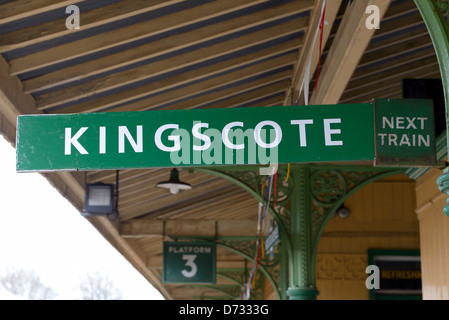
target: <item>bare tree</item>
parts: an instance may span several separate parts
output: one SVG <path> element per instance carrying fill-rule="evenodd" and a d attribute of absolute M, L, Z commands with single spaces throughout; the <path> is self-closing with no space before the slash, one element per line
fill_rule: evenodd
<path fill-rule="evenodd" d="M 83 300 L 122 300 L 121 292 L 115 288 L 113 281 L 106 275 L 99 272 L 88 274 L 85 276 L 80 284 L 80 288 L 83 296 Z"/>
<path fill-rule="evenodd" d="M 4 275 L 0 277 L 0 284 L 7 290 L 12 293 L 25 299 L 34 300 L 51 300 L 56 297 L 56 293 L 49 287 L 45 285 L 41 282 L 40 278 L 35 271 L 19 269 L 8 269 Z"/>

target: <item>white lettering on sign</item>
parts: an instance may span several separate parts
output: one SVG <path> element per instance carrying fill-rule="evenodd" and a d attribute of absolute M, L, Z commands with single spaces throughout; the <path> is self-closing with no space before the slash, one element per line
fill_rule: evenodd
<path fill-rule="evenodd" d="M 143 152 L 143 126 L 140 125 L 136 127 L 137 137 L 135 141 L 134 139 L 126 126 L 119 126 L 118 131 L 118 153 L 125 153 L 125 136 L 131 146 L 136 153 Z M 72 128 L 65 128 L 65 140 L 64 155 L 71 155 L 72 147 L 73 146 L 77 149 L 80 154 L 89 154 L 86 150 L 80 143 L 78 140 L 86 131 L 89 127 L 83 127 L 78 130 L 76 134 L 72 136 Z M 102 126 L 99 129 L 99 154 L 106 154 L 106 127 Z"/>
<path fill-rule="evenodd" d="M 101 154 L 105 154 L 106 152 L 106 127 L 103 126 L 99 128 L 99 153 Z"/>
<path fill-rule="evenodd" d="M 425 135 L 417 133 L 412 133 L 408 132 L 403 134 L 393 133 L 377 133 L 377 135 L 380 139 L 380 146 L 396 146 L 400 147 L 404 146 L 409 147 L 430 147 L 430 135 Z M 382 116 L 382 129 L 407 130 L 421 130 L 425 129 L 427 119 L 429 118 L 425 117 L 388 117 Z"/>
<path fill-rule="evenodd" d="M 244 123 L 239 121 L 230 122 L 224 126 L 222 131 L 215 129 L 209 129 L 209 124 L 194 120 L 191 133 L 194 139 L 192 146 L 193 151 L 209 151 L 212 147 L 215 154 L 221 157 L 218 152 L 223 144 L 231 150 L 240 150 L 247 149 L 254 155 L 257 151 L 257 146 L 263 149 L 276 149 L 282 141 L 283 133 L 281 126 L 274 121 L 266 120 L 258 123 L 254 129 L 244 129 Z M 172 153 L 191 147 L 190 140 L 190 132 L 179 127 L 179 124 L 165 124 L 156 129 L 154 136 L 154 143 L 159 150 Z M 137 125 L 135 131 L 131 133 L 127 126 L 118 126 L 118 153 L 125 153 L 127 142 L 135 153 L 142 153 L 144 148 L 144 140 L 143 125 Z M 324 139 L 324 146 L 341 146 L 344 142 L 337 136 L 342 134 L 341 129 L 335 126 L 341 123 L 341 118 L 323 119 Z M 65 144 L 64 155 L 72 155 L 72 145 L 81 154 L 89 154 L 78 140 L 86 131 L 90 127 L 81 127 L 72 137 L 72 128 L 65 128 Z M 312 119 L 297 119 L 289 121 L 291 125 L 297 125 L 299 130 L 299 147 L 307 147 L 307 129 L 315 123 Z M 94 135 L 98 134 L 98 154 L 107 154 L 107 133 L 112 131 L 105 126 L 100 126 Z M 408 125 L 403 127 L 415 127 L 415 121 L 422 123 L 425 118 L 408 119 Z M 404 124 L 399 120 L 393 124 L 400 127 Z M 390 125 L 390 119 L 383 122 L 385 126 Z M 186 152 L 186 162 L 191 158 Z M 207 129 L 202 132 L 203 127 Z M 255 145 L 250 143 L 255 141 Z M 248 143 L 244 144 L 247 139 Z"/>
<path fill-rule="evenodd" d="M 309 119 L 305 120 L 292 120 L 291 123 L 292 125 L 297 124 L 299 127 L 300 147 L 305 147 L 307 146 L 306 129 L 305 125 L 308 124 L 313 124 L 313 120 Z"/>
<path fill-rule="evenodd" d="M 186 270 L 186 269 L 181 270 L 181 274 L 185 277 L 187 278 L 191 278 L 195 276 L 198 270 L 197 266 L 194 262 L 195 258 L 196 260 L 197 255 L 188 255 L 186 254 L 182 256 L 182 259 L 187 261 L 185 265 L 190 268 L 190 270 Z"/>
<path fill-rule="evenodd" d="M 125 126 L 119 126 L 119 153 L 124 153 L 125 151 L 125 135 L 126 137 L 130 143 L 134 151 L 137 153 L 143 152 L 143 135 L 142 131 L 143 131 L 141 124 L 136 127 L 137 135 L 137 142 L 134 140 L 127 127 Z"/>
<path fill-rule="evenodd" d="M 331 130 L 330 125 L 334 123 L 341 123 L 341 119 L 325 119 L 323 120 L 324 124 L 325 140 L 325 145 L 328 146 L 343 145 L 343 141 L 339 140 L 336 141 L 332 140 L 331 134 L 332 135 L 337 134 L 341 134 L 341 130 L 339 129 L 332 129 Z"/>
<path fill-rule="evenodd" d="M 208 128 L 210 124 L 198 122 L 194 125 L 192 129 L 192 133 L 194 137 L 203 141 L 205 142 L 202 146 L 194 145 L 193 146 L 193 150 L 196 151 L 203 151 L 208 149 L 211 145 L 211 140 L 208 136 L 203 134 L 200 132 L 200 128 Z"/>
<path fill-rule="evenodd" d="M 168 152 L 177 151 L 179 151 L 181 147 L 180 144 L 180 140 L 179 136 L 175 136 L 171 135 L 168 138 L 168 140 L 173 141 L 174 145 L 170 147 L 165 146 L 162 142 L 162 135 L 166 129 L 179 129 L 179 126 L 176 124 L 168 124 L 162 126 L 156 131 L 155 136 L 155 141 L 156 145 L 160 150 Z"/>
<path fill-rule="evenodd" d="M 279 125 L 276 123 L 272 121 L 261 121 L 255 128 L 254 133 L 254 137 L 256 142 L 260 147 L 265 148 L 273 148 L 277 146 L 278 146 L 282 139 L 282 131 Z M 263 141 L 262 142 L 261 131 L 264 126 L 271 126 L 275 129 L 274 131 L 276 132 L 276 136 L 273 142 L 268 144 Z"/>
<path fill-rule="evenodd" d="M 391 129 L 413 129 L 418 130 L 418 128 L 415 123 L 415 121 L 418 122 L 419 129 L 423 130 L 425 127 L 425 121 L 429 120 L 428 119 L 427 117 L 412 117 L 414 118 L 406 117 L 384 117 L 386 116 L 382 117 L 382 127 L 384 130 L 387 126 Z"/>
<path fill-rule="evenodd" d="M 80 154 L 88 154 L 88 153 L 85 149 L 78 141 L 78 140 L 81 136 L 88 128 L 89 127 L 83 127 L 78 130 L 78 131 L 72 138 L 71 133 L 71 128 L 65 128 L 65 155 L 70 155 L 71 153 L 72 145 L 77 149 Z"/>
<path fill-rule="evenodd" d="M 193 253 L 197 254 L 202 253 L 212 253 L 212 248 L 210 247 L 196 246 L 189 246 L 181 247 L 173 246 L 169 246 L 168 251 L 169 253 L 180 254 L 186 254 Z"/>
<path fill-rule="evenodd" d="M 239 126 L 237 127 L 242 127 L 244 126 L 243 122 L 231 122 L 224 127 L 222 131 L 222 140 L 225 146 L 231 149 L 235 149 L 236 150 L 240 149 L 244 149 L 244 144 L 242 144 L 236 145 L 230 142 L 229 137 L 229 131 L 233 128 Z"/>
<path fill-rule="evenodd" d="M 430 135 L 412 134 L 402 134 L 402 135 L 382 133 L 378 133 L 378 135 L 381 139 L 381 146 L 387 145 L 390 146 L 398 146 L 419 147 L 423 146 L 430 147 Z"/>

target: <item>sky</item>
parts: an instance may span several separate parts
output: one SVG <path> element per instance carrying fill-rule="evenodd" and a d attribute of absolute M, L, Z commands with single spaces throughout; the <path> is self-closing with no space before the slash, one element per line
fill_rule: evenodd
<path fill-rule="evenodd" d="M 106 275 L 120 292 L 124 300 L 161 300 L 165 298 L 111 245 L 96 230 L 71 204 L 38 173 L 17 173 L 15 149 L 0 135 L 0 275 L 4 275 L 8 269 L 22 269 L 36 272 L 43 284 L 52 288 L 58 295 L 56 299 L 72 300 L 81 299 L 79 285 L 83 277 L 90 273 L 100 272 Z"/>

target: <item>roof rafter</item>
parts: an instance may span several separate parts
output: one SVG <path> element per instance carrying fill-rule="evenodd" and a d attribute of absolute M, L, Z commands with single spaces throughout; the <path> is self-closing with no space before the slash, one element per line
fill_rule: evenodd
<path fill-rule="evenodd" d="M 313 10 L 312 19 L 309 25 L 307 34 L 305 37 L 304 44 L 300 51 L 299 56 L 297 61 L 291 86 L 285 97 L 284 105 L 294 104 L 293 98 L 296 98 L 302 84 L 303 83 L 307 68 L 304 67 L 310 63 L 310 71 L 309 78 L 305 81 L 310 81 L 317 66 L 319 58 L 319 49 L 320 49 L 317 30 L 319 27 L 321 19 L 321 12 L 324 0 L 315 1 L 315 6 Z M 323 30 L 323 49 L 330 35 L 331 30 L 336 18 L 341 4 L 341 0 L 335 0 L 331 1 L 327 1 L 325 16 L 325 22 Z"/>
<path fill-rule="evenodd" d="M 155 236 L 184 237 L 188 236 L 207 237 L 228 237 L 257 236 L 257 220 L 188 220 L 180 219 L 176 220 L 146 219 L 139 219 L 120 223 L 120 234 L 124 237 L 140 237 Z"/>
<path fill-rule="evenodd" d="M 313 93 L 310 102 L 312 104 L 336 104 L 342 95 L 364 52 L 377 29 L 368 29 L 365 24 L 368 15 L 365 13 L 367 6 L 372 5 L 378 6 L 380 13 L 380 20 L 383 16 L 391 3 L 391 0 L 359 0 L 353 2 L 346 10 L 325 63 L 323 66 L 317 88 Z"/>
<path fill-rule="evenodd" d="M 69 0 L 65 1 L 53 0 L 42 0 L 38 1 L 28 0 L 23 0 L 17 3 L 19 1 L 10 2 L 0 5 L 0 24 L 8 23 L 17 20 L 26 18 L 35 15 L 48 11 L 64 7 L 82 2 L 83 0 Z"/>
<path fill-rule="evenodd" d="M 85 12 L 81 12 L 82 16 L 82 31 L 84 32 L 89 29 L 111 23 L 159 8 L 181 2 L 182 0 L 125 0 Z M 65 18 L 50 21 L 36 26 L 33 26 L 4 34 L 0 39 L 0 52 L 16 49 L 68 35 L 79 30 L 66 28 L 66 16 Z M 77 1 L 70 1 L 75 3 Z"/>

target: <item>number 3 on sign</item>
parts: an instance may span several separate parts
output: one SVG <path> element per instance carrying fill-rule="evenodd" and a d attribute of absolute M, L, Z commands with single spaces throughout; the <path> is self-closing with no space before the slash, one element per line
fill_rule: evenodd
<path fill-rule="evenodd" d="M 196 260 L 197 255 L 187 255 L 187 254 L 182 256 L 182 259 L 187 261 L 185 265 L 185 266 L 190 267 L 190 271 L 189 271 L 185 269 L 181 271 L 182 275 L 187 278 L 191 278 L 195 276 L 197 272 L 197 266 L 194 262 L 195 258 Z"/>

